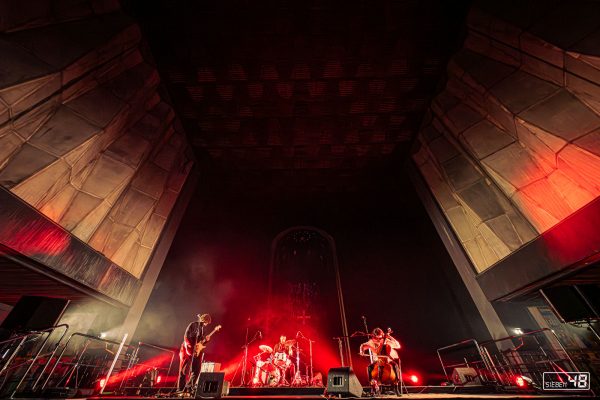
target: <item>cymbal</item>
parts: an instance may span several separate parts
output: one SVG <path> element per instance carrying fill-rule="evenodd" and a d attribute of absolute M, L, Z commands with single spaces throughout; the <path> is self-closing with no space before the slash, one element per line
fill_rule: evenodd
<path fill-rule="evenodd" d="M 293 346 L 296 342 L 296 340 L 295 339 L 291 339 L 284 342 L 285 347 L 286 346 Z"/>
<path fill-rule="evenodd" d="M 259 349 L 264 352 L 271 353 L 273 352 L 273 348 L 267 345 L 259 345 Z"/>

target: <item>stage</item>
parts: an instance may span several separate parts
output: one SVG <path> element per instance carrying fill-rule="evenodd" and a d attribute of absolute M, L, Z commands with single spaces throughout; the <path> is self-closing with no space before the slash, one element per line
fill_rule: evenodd
<path fill-rule="evenodd" d="M 573 392 L 537 393 L 532 391 L 494 392 L 492 388 L 484 386 L 456 387 L 437 386 L 410 386 L 405 389 L 409 391 L 401 396 L 390 394 L 384 394 L 377 396 L 367 395 L 369 389 L 365 387 L 362 398 L 369 399 L 407 399 L 414 400 L 457 399 L 533 399 L 549 399 L 568 398 L 587 399 L 596 397 L 590 392 Z M 224 398 L 233 399 L 303 399 L 307 400 L 329 398 L 340 398 L 334 395 L 326 395 L 324 387 L 288 388 L 281 387 L 277 388 L 260 388 L 232 387 Z M 189 396 L 183 397 L 164 392 L 164 394 L 158 393 L 153 396 L 117 396 L 108 394 L 100 396 L 78 396 L 69 398 L 80 400 L 140 400 L 153 399 L 176 400 L 194 398 Z M 15 397 L 29 400 L 36 399 L 41 399 L 41 397 Z M 359 398 L 357 397 L 345 396 L 341 398 Z M 215 398 L 206 396 L 197 398 Z M 54 397 L 59 400 L 66 397 Z M 53 397 L 43 397 L 51 400 Z"/>
<path fill-rule="evenodd" d="M 595 397 L 591 395 L 579 395 L 571 394 L 567 395 L 556 394 L 552 395 L 546 394 L 464 394 L 439 393 L 413 393 L 400 396 L 392 395 L 383 395 L 375 397 L 365 397 L 373 400 L 382 399 L 399 399 L 422 400 L 449 399 L 470 399 L 474 400 L 497 399 L 556 399 L 565 398 L 590 399 Z M 248 396 L 225 396 L 229 399 L 259 399 L 263 398 L 272 399 L 300 399 L 307 400 L 329 398 L 328 396 L 322 395 L 250 395 Z M 137 397 L 135 396 L 125 397 L 105 396 L 97 397 L 85 397 L 73 398 L 76 400 L 135 400 L 150 399 L 147 397 Z M 178 400 L 183 399 L 180 397 L 157 397 L 166 400 Z M 33 400 L 31 397 L 26 399 Z"/>

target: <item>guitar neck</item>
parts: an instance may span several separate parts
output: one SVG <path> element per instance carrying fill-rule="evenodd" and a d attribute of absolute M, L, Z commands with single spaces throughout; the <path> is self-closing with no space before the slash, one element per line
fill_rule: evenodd
<path fill-rule="evenodd" d="M 205 336 L 202 342 L 205 342 L 210 339 L 213 334 L 217 332 L 220 328 L 219 326 L 217 327 L 215 327 L 210 333 Z"/>
<path fill-rule="evenodd" d="M 205 336 L 205 339 L 209 339 L 217 330 L 215 328 L 214 330 L 209 333 L 209 334 Z"/>

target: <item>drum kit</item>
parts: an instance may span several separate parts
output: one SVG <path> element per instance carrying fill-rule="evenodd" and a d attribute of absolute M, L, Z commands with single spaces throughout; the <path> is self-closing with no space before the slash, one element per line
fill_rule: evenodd
<path fill-rule="evenodd" d="M 301 386 L 307 386 L 313 383 L 312 352 L 312 341 L 308 339 L 309 347 L 309 363 L 303 363 L 306 367 L 306 374 L 301 374 L 300 367 L 301 362 L 299 357 L 305 352 L 300 347 L 299 340 L 291 339 L 280 343 L 275 346 L 276 350 L 269 346 L 264 344 L 259 346 L 260 352 L 253 357 L 254 363 L 252 385 L 256 387 Z"/>

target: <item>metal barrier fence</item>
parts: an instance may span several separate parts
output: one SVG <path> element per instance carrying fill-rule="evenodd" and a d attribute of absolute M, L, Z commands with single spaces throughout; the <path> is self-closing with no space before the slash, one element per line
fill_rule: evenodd
<path fill-rule="evenodd" d="M 475 339 L 471 339 L 438 349 L 437 353 L 445 375 L 448 381 L 453 381 L 447 372 L 458 368 L 474 368 L 481 384 L 505 387 L 515 386 L 517 377 L 524 376 L 530 379 L 535 387 L 543 387 L 543 372 L 553 372 L 578 371 L 577 367 L 555 334 L 551 329 L 546 328 L 539 330 L 478 343 Z"/>
<path fill-rule="evenodd" d="M 105 390 L 117 394 L 125 394 L 152 395 L 176 390 L 176 378 L 171 376 L 176 354 L 175 350 L 147 343 L 139 342 L 135 345 L 125 345 L 126 335 L 121 342 L 80 333 L 72 333 L 65 342 L 69 326 L 65 324 L 43 330 L 35 331 L 0 342 L 0 398 L 13 397 L 17 394 L 42 396 L 50 394 L 56 397 L 78 395 L 102 394 Z"/>
<path fill-rule="evenodd" d="M 56 350 L 64 338 L 69 328 L 68 324 L 62 324 L 45 329 L 36 331 L 32 331 L 26 334 L 14 337 L 0 342 L 0 396 L 5 397 L 9 395 L 13 397 L 16 392 L 20 389 L 26 379 L 36 368 L 39 361 L 51 354 Z M 64 330 L 58 337 L 53 337 L 53 333 Z M 54 351 L 50 349 L 54 346 Z M 13 386 L 8 385 L 10 382 Z"/>
<path fill-rule="evenodd" d="M 173 380 L 174 386 L 169 386 L 167 380 L 171 378 L 171 374 L 176 353 L 174 350 L 164 347 L 142 342 L 138 342 L 130 360 L 127 371 L 120 383 L 118 390 L 119 394 L 133 394 L 140 395 L 152 393 L 157 394 L 176 390 L 176 380 Z"/>
<path fill-rule="evenodd" d="M 126 363 L 129 356 L 128 352 L 134 348 L 124 344 L 126 337 L 120 342 L 81 333 L 73 333 L 58 353 L 58 346 L 49 358 L 47 366 L 53 364 L 48 373 L 44 367 L 31 387 L 32 391 L 43 391 L 51 389 L 55 391 L 66 390 L 80 391 L 84 390 L 89 393 L 102 392 L 109 383 L 109 378 L 113 373 L 121 370 Z M 43 385 L 38 386 L 43 379 Z"/>
<path fill-rule="evenodd" d="M 517 376 L 525 376 L 531 379 L 536 386 L 543 387 L 543 372 L 549 372 L 580 371 L 577 367 L 555 334 L 551 329 L 546 328 L 522 334 L 484 342 L 480 344 L 485 350 L 486 355 L 489 360 L 495 374 L 502 385 L 508 386 L 513 385 Z"/>

